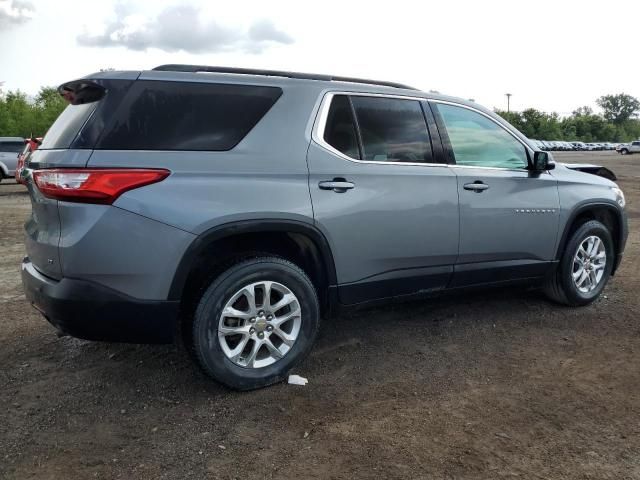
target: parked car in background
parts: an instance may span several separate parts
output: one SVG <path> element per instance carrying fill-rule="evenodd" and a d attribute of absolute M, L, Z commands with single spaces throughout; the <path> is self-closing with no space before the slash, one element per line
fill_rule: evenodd
<path fill-rule="evenodd" d="M 21 137 L 0 137 L 0 181 L 5 178 L 9 178 L 14 177 L 18 161 L 18 156 L 21 154 L 25 147 L 25 140 Z"/>
<path fill-rule="evenodd" d="M 18 159 L 17 165 L 15 171 L 15 178 L 18 183 L 27 184 L 24 177 L 26 172 L 24 166 L 25 168 L 25 162 L 31 152 L 35 151 L 39 146 L 42 142 L 42 137 L 33 137 L 25 139 L 25 143 L 23 151 L 19 154 Z"/>
<path fill-rule="evenodd" d="M 540 150 L 544 150 L 544 148 L 543 144 L 540 140 L 530 139 L 530 141 L 536 148 Z"/>
<path fill-rule="evenodd" d="M 618 147 L 616 147 L 616 151 L 622 155 L 625 155 L 633 153 L 640 153 L 640 140 L 638 141 L 634 141 L 630 143 L 618 145 Z"/>

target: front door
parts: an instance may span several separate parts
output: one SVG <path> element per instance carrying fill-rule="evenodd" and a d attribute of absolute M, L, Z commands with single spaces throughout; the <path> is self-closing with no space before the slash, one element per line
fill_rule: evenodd
<path fill-rule="evenodd" d="M 355 304 L 379 298 L 390 297 L 443 288 L 449 281 L 458 252 L 459 217 L 456 175 L 446 164 L 434 164 L 431 142 L 425 119 L 426 112 L 418 99 L 352 94 L 327 94 L 323 102 L 308 154 L 309 184 L 316 224 L 326 236 L 333 252 L 338 280 L 340 301 L 344 304 Z"/>
<path fill-rule="evenodd" d="M 548 172 L 533 173 L 528 170 L 528 149 L 517 137 L 488 115 L 461 105 L 435 102 L 431 104 L 444 127 L 455 161 L 453 168 L 456 174 L 460 206 L 460 246 L 452 286 L 458 286 L 539 277 L 547 272 L 554 258 L 559 218 L 559 198 L 556 179 Z"/>

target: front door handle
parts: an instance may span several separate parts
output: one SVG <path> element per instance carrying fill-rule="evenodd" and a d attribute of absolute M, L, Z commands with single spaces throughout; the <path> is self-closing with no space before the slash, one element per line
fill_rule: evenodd
<path fill-rule="evenodd" d="M 480 193 L 485 190 L 489 189 L 489 185 L 486 184 L 480 181 L 475 181 L 477 182 L 464 184 L 464 189 L 467 190 L 474 191 L 478 193 Z"/>
<path fill-rule="evenodd" d="M 355 184 L 346 180 L 342 178 L 335 178 L 331 181 L 321 181 L 318 185 L 320 189 L 325 190 L 332 190 L 338 193 L 343 193 L 350 189 L 353 189 L 355 186 Z"/>

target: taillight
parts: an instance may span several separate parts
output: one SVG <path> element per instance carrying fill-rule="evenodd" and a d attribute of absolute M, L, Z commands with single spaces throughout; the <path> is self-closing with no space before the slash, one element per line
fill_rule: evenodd
<path fill-rule="evenodd" d="M 35 183 L 44 196 L 62 201 L 86 203 L 112 204 L 123 192 L 161 181 L 171 173 L 167 170 L 161 169 L 46 169 L 32 171 Z"/>

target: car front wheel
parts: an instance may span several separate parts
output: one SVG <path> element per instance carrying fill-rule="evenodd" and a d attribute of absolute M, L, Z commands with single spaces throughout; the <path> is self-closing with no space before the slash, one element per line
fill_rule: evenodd
<path fill-rule="evenodd" d="M 234 265 L 219 276 L 204 293 L 196 309 L 193 326 L 193 347 L 197 358 L 204 371 L 216 380 L 234 389 L 247 390 L 263 387 L 283 380 L 291 369 L 302 361 L 310 351 L 316 337 L 320 321 L 319 303 L 314 286 L 305 272 L 291 262 L 275 257 L 257 257 Z"/>
<path fill-rule="evenodd" d="M 586 305 L 596 300 L 603 290 L 611 274 L 614 262 L 614 251 L 612 238 L 608 228 L 599 221 L 593 220 L 585 223 L 578 228 L 569 239 L 556 271 L 546 284 L 545 289 L 548 296 L 553 300 L 567 305 L 578 306 Z"/>

